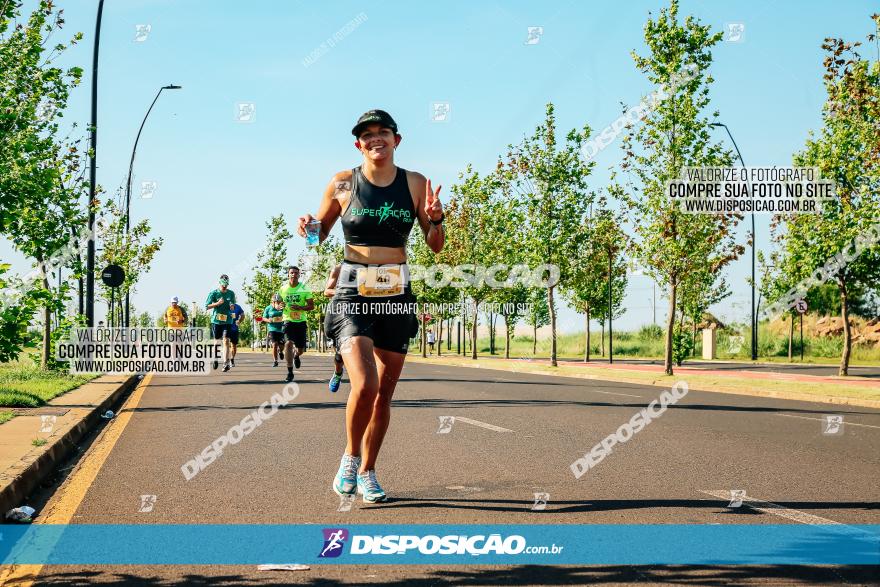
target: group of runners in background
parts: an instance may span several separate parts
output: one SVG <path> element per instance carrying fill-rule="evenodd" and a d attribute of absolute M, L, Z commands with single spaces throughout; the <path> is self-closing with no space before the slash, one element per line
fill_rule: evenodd
<path fill-rule="evenodd" d="M 363 163 L 335 174 L 327 185 L 315 215 L 305 214 L 299 218 L 297 231 L 312 247 L 325 240 L 338 220 L 341 224 L 345 242 L 343 263 L 333 269 L 323 294 L 334 299 L 328 305 L 323 327 L 337 349 L 330 391 L 338 390 L 344 363 L 350 382 L 345 415 L 346 443 L 331 489 L 342 497 L 360 493 L 366 503 L 384 502 L 388 499 L 377 478 L 376 464 L 391 418 L 391 401 L 404 365 L 410 341 L 420 328 L 407 263 L 406 245 L 414 226 L 421 230 L 426 246 L 438 254 L 445 245 L 444 213 L 437 189 L 424 175 L 396 166 L 394 155 L 402 140 L 396 121 L 386 112 L 375 108 L 360 116 L 351 131 Z M 280 359 L 286 360 L 288 371 L 286 381 L 293 381 L 293 366 L 299 367 L 307 338 L 306 315 L 315 308 L 312 294 L 299 280 L 299 269 L 293 266 L 288 268 L 288 279 L 261 314 L 269 327 L 275 367 Z M 212 310 L 212 336 L 230 346 L 240 318 L 236 311 L 235 294 L 228 289 L 229 279 L 223 274 L 218 288 L 210 293 L 204 307 Z M 224 372 L 234 365 L 234 348 L 228 352 Z"/>
<path fill-rule="evenodd" d="M 300 281 L 300 268 L 290 265 L 287 272 L 287 280 L 273 295 L 270 303 L 261 311 L 259 320 L 267 324 L 269 342 L 272 346 L 273 367 L 277 367 L 280 360 L 285 360 L 287 368 L 286 383 L 294 380 L 294 370 L 301 367 L 301 355 L 306 352 L 308 335 L 307 314 L 315 309 L 313 294 L 307 286 Z M 211 310 L 211 334 L 214 339 L 222 341 L 224 361 L 222 372 L 227 372 L 234 366 L 239 340 L 239 329 L 245 313 L 237 302 L 235 293 L 229 289 L 229 277 L 223 273 L 219 280 L 218 287 L 208 294 L 204 306 L 206 310 Z M 183 328 L 187 326 L 189 318 L 184 307 L 175 295 L 164 315 L 165 325 L 170 328 Z M 330 392 L 338 392 L 343 372 L 343 362 L 337 348 L 334 358 L 334 372 L 329 381 Z M 340 266 L 336 266 L 329 277 L 324 292 L 326 297 L 333 297 Z M 219 360 L 213 363 L 214 370 L 220 367 Z"/>

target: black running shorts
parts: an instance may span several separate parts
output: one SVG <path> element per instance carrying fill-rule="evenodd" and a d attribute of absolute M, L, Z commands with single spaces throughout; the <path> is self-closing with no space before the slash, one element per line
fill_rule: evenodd
<path fill-rule="evenodd" d="M 407 353 L 410 339 L 414 337 L 418 331 L 418 320 L 416 316 L 415 298 L 408 286 L 402 295 L 385 297 L 366 297 L 359 295 L 355 288 L 338 288 L 336 294 L 327 307 L 327 317 L 325 321 L 325 333 L 335 341 L 337 349 L 341 349 L 349 337 L 362 336 L 370 338 L 375 348 L 405 354 Z"/>
<path fill-rule="evenodd" d="M 292 322 L 288 321 L 284 323 L 284 333 L 287 341 L 291 341 L 296 348 L 304 350 L 306 348 L 307 334 L 307 321 Z"/>

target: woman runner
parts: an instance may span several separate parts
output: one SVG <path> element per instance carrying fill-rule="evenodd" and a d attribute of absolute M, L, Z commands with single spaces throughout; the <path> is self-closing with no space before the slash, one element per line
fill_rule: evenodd
<path fill-rule="evenodd" d="M 410 339 L 418 328 L 406 261 L 406 243 L 416 218 L 429 248 L 438 253 L 444 247 L 443 210 L 439 199 L 440 187 L 435 190 L 422 174 L 396 167 L 394 153 L 402 138 L 392 117 L 383 110 L 371 110 L 360 117 L 352 130 L 355 146 L 364 157 L 360 167 L 336 173 L 325 190 L 316 218 L 308 214 L 299 219 L 298 233 L 306 236 L 306 224 L 315 219 L 320 221 L 320 240 L 325 239 L 337 220 L 341 218 L 345 242 L 345 254 L 334 297 L 328 306 L 330 333 L 341 352 L 351 383 L 346 412 L 347 445 L 332 487 L 340 495 L 362 494 L 365 503 L 384 502 L 387 498 L 376 478 L 375 465 L 390 419 L 391 400 L 404 363 Z"/>

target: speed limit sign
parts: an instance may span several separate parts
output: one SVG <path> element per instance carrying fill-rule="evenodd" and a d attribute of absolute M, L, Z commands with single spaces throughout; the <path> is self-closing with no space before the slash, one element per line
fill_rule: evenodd
<path fill-rule="evenodd" d="M 795 304 L 795 307 L 799 314 L 803 314 L 807 312 L 808 306 L 806 301 L 802 299 L 798 299 Z"/>

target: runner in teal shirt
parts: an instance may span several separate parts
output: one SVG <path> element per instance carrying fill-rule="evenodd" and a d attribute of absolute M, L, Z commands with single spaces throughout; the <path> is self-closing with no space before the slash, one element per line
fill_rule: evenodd
<path fill-rule="evenodd" d="M 205 303 L 205 310 L 212 309 L 211 327 L 213 338 L 219 340 L 223 339 L 224 363 L 224 372 L 229 371 L 230 367 L 230 333 L 233 320 L 233 309 L 236 298 L 234 292 L 228 289 L 229 279 L 224 273 L 220 278 L 218 288 L 209 293 Z M 215 360 L 213 364 L 215 369 L 219 367 L 219 362 Z"/>
<path fill-rule="evenodd" d="M 284 303 L 279 293 L 274 294 L 272 303 L 263 310 L 263 318 L 267 325 L 269 336 L 273 344 L 273 367 L 278 367 L 279 354 L 282 359 L 283 357 L 284 329 Z"/>

